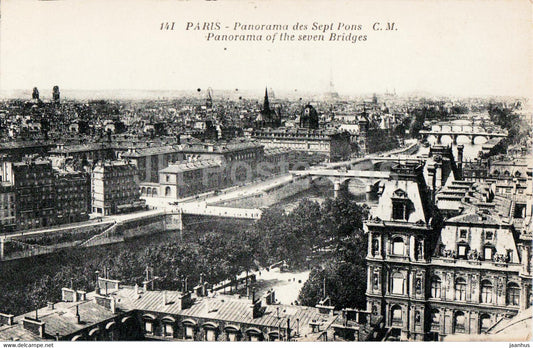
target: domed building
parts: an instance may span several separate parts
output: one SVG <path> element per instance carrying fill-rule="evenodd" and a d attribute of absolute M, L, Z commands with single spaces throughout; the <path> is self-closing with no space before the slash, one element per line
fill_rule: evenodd
<path fill-rule="evenodd" d="M 319 127 L 319 119 L 318 114 L 316 110 L 312 105 L 308 104 L 309 105 L 306 105 L 302 111 L 300 118 L 300 127 L 303 128 L 314 129 L 318 129 Z"/>

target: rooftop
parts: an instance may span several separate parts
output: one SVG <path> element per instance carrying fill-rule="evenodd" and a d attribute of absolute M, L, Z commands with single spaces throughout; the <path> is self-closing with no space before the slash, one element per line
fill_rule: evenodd
<path fill-rule="evenodd" d="M 185 161 L 172 164 L 165 168 L 159 171 L 159 173 L 169 174 L 173 174 L 200 169 L 209 168 L 219 167 L 221 165 L 215 161 L 209 160 L 199 160 L 195 161 Z"/>

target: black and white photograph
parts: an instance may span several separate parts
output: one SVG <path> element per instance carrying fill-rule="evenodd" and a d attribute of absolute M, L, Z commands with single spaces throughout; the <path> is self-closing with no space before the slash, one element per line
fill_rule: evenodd
<path fill-rule="evenodd" d="M 192 344 L 196 342 L 320 342 L 321 346 L 344 342 L 439 342 L 443 344 L 500 342 L 501 347 L 528 347 L 532 338 L 533 52 L 533 2 L 526 0 L 356 0 L 111 0 L 2 0 L 0 4 L 0 343 L 3 348 L 51 348 L 83 341 L 125 347 L 120 341 L 141 341 L 145 344 Z"/>

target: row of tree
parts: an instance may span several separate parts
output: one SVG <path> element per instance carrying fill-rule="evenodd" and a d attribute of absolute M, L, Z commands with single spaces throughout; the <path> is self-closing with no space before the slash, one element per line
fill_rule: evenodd
<path fill-rule="evenodd" d="M 365 253 L 360 248 L 364 237 L 361 231 L 362 222 L 366 217 L 367 209 L 358 205 L 348 197 L 342 197 L 335 200 L 328 199 L 321 205 L 304 199 L 298 207 L 288 214 L 278 208 L 266 209 L 261 220 L 246 228 L 237 223 L 207 224 L 197 227 L 204 230 L 184 243 L 166 233 L 120 244 L 87 249 L 70 249 L 53 254 L 0 265 L 0 312 L 18 314 L 32 310 L 38 306 L 44 306 L 47 301 L 59 301 L 61 294 L 61 288 L 71 286 L 79 290 L 91 291 L 95 288 L 96 270 L 102 275 L 105 269 L 109 276 L 126 284 L 141 284 L 145 277 L 145 268 L 150 267 L 157 278 L 156 288 L 180 291 L 185 276 L 189 287 L 198 284 L 201 273 L 210 284 L 226 279 L 234 279 L 239 274 L 283 260 L 295 267 L 310 266 L 313 258 L 322 249 L 329 248 L 329 260 L 322 264 L 330 277 L 328 288 L 341 305 L 356 303 L 356 298 L 362 296 L 350 284 L 357 273 L 363 283 Z M 316 280 L 318 270 L 314 271 L 307 290 Z M 315 305 L 311 299 L 301 302 Z"/>

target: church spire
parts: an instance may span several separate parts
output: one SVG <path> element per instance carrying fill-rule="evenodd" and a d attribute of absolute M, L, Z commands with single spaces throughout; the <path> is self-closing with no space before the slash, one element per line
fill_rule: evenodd
<path fill-rule="evenodd" d="M 265 88 L 265 92 L 263 108 L 264 111 L 269 111 L 270 109 L 268 95 L 268 91 L 266 86 Z"/>

